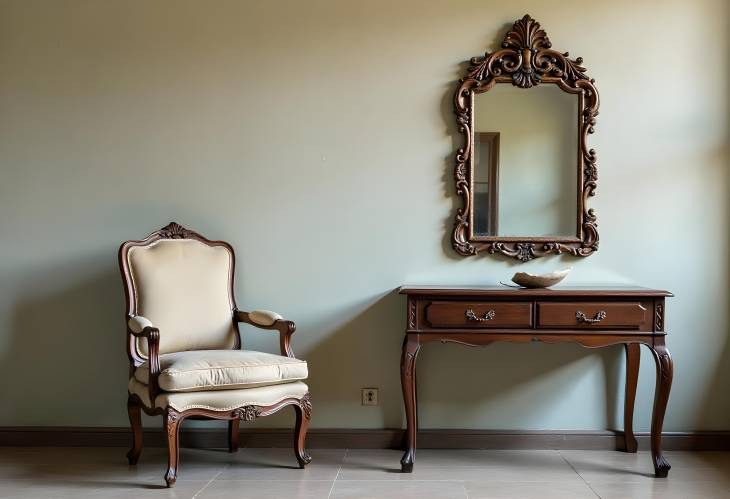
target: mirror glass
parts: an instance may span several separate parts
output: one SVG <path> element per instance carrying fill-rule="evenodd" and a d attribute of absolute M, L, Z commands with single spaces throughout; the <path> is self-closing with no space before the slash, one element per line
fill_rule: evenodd
<path fill-rule="evenodd" d="M 577 237 L 579 133 L 578 128 L 578 96 L 563 91 L 554 84 L 543 84 L 525 90 L 509 84 L 496 84 L 491 90 L 474 96 L 474 136 L 472 197 L 474 205 L 474 236 L 510 236 L 529 237 L 550 236 Z"/>

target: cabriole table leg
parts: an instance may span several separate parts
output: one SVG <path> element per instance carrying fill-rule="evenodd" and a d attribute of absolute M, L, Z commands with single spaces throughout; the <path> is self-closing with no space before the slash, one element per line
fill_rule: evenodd
<path fill-rule="evenodd" d="M 670 354 L 665 344 L 664 338 L 660 337 L 655 339 L 654 345 L 651 349 L 656 362 L 656 386 L 651 428 L 651 445 L 652 457 L 655 470 L 655 476 L 659 478 L 666 478 L 671 467 L 663 455 L 661 444 L 663 422 L 670 393 L 673 376 L 673 362 Z"/>
<path fill-rule="evenodd" d="M 401 363 L 401 379 L 406 416 L 406 449 L 401 461 L 401 471 L 408 473 L 412 472 L 415 456 L 416 444 L 417 422 L 416 385 L 415 381 L 416 361 L 420 346 L 418 335 L 410 334 L 406 334 L 403 345 Z"/>

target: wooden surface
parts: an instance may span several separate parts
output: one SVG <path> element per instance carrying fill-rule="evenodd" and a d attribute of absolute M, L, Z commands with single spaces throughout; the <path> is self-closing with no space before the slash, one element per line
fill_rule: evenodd
<path fill-rule="evenodd" d="M 665 298 L 673 295 L 666 291 L 631 286 L 617 287 L 563 287 L 551 289 L 518 289 L 501 286 L 402 286 L 396 291 L 407 296 L 406 311 L 407 323 L 401 358 L 401 380 L 406 416 L 406 449 L 401 462 L 402 472 L 412 472 L 415 459 L 418 428 L 416 373 L 417 358 L 422 346 L 427 343 L 457 343 L 469 346 L 484 346 L 496 341 L 522 343 L 538 341 L 546 343 L 574 342 L 591 349 L 620 344 L 625 346 L 627 366 L 625 408 L 624 415 L 625 437 L 624 448 L 629 452 L 636 452 L 637 444 L 633 431 L 633 414 L 640 359 L 639 349 L 642 344 L 650 349 L 656 361 L 657 380 L 652 422 L 651 441 L 652 457 L 656 477 L 666 477 L 670 467 L 663 454 L 661 443 L 663 422 L 672 382 L 673 368 L 671 357 L 666 347 L 664 326 Z"/>
<path fill-rule="evenodd" d="M 466 302 L 440 301 L 430 303 L 426 311 L 426 319 L 434 327 L 459 327 L 488 328 L 511 327 L 532 327 L 533 304 L 525 302 Z M 471 311 L 474 315 L 468 315 L 466 311 Z"/>
<path fill-rule="evenodd" d="M 653 304 L 650 299 L 644 302 L 632 301 L 625 301 L 609 303 L 603 302 L 559 302 L 541 301 L 537 302 L 537 328 L 570 328 L 593 329 L 625 329 L 650 330 L 652 326 L 651 319 L 651 311 Z M 576 322 L 578 313 L 587 318 Z"/>
<path fill-rule="evenodd" d="M 461 206 L 457 207 L 451 239 L 452 248 L 460 255 L 499 254 L 523 261 L 551 254 L 569 254 L 575 256 L 587 256 L 598 250 L 599 240 L 595 210 L 588 207 L 589 198 L 596 194 L 598 176 L 596 151 L 588 146 L 588 136 L 594 132 L 599 105 L 599 95 L 594 80 L 588 76 L 580 58 L 571 59 L 566 52 L 552 49 L 547 34 L 533 18 L 526 14 L 506 33 L 500 49 L 471 59 L 465 75 L 459 80 L 454 96 L 454 108 L 459 132 L 463 137 L 455 155 L 454 181 L 456 193 L 461 198 Z M 575 142 L 577 179 L 576 216 L 576 233 L 569 237 L 509 237 L 476 235 L 474 229 L 474 130 L 475 126 L 474 95 L 489 91 L 496 84 L 510 84 L 527 90 L 538 85 L 555 85 L 563 91 L 576 95 L 578 102 L 577 122 L 579 132 Z"/>
<path fill-rule="evenodd" d="M 560 285 L 555 287 L 542 289 L 533 289 L 519 288 L 497 284 L 495 285 L 460 285 L 456 286 L 444 285 L 404 285 L 396 288 L 396 293 L 409 295 L 458 296 L 472 296 L 477 297 L 481 296 L 515 298 L 528 295 L 532 297 L 550 296 L 573 297 L 589 297 L 593 296 L 602 297 L 650 297 L 659 296 L 670 297 L 674 295 L 667 291 L 657 290 L 638 286 L 626 285 L 588 285 L 572 286 Z"/>

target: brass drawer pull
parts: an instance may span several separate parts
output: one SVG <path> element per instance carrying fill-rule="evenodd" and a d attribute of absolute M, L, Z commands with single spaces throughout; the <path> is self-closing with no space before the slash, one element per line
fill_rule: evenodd
<path fill-rule="evenodd" d="M 607 317 L 607 313 L 602 310 L 597 313 L 593 319 L 588 318 L 582 311 L 576 311 L 576 318 L 579 323 L 586 323 L 591 324 L 600 322 Z"/>
<path fill-rule="evenodd" d="M 494 310 L 490 310 L 485 313 L 483 317 L 478 317 L 472 309 L 467 309 L 465 313 L 466 319 L 470 321 L 485 322 L 494 319 L 496 314 Z"/>

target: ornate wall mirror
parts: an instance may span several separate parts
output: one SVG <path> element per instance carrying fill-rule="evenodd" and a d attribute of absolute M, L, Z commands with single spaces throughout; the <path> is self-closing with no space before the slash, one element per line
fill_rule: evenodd
<path fill-rule="evenodd" d="M 600 100 L 593 80 L 588 78 L 581 58 L 570 59 L 568 54 L 553 50 L 546 33 L 534 19 L 526 15 L 506 34 L 500 50 L 471 59 L 466 75 L 460 80 L 455 96 L 455 110 L 460 133 L 464 134 L 464 146 L 457 151 L 455 172 L 456 190 L 463 202 L 456 215 L 452 239 L 453 248 L 462 255 L 474 255 L 480 252 L 498 253 L 524 261 L 550 254 L 590 255 L 599 248 L 596 217 L 586 200 L 595 193 L 597 177 L 596 152 L 587 146 L 587 135 L 593 133 Z"/>

